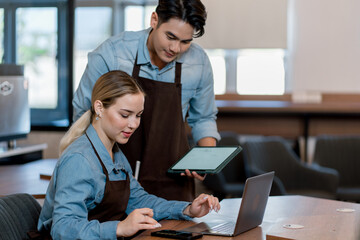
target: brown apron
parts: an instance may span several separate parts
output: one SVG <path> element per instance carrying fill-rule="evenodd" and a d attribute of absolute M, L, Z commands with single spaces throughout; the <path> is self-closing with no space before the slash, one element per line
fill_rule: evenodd
<path fill-rule="evenodd" d="M 141 161 L 139 176 L 139 182 L 146 191 L 157 196 L 170 200 L 177 200 L 192 201 L 195 195 L 194 184 L 194 180 L 187 177 L 175 176 L 170 176 L 165 172 L 190 149 L 189 148 L 182 115 L 181 94 L 181 63 L 176 63 L 175 72 L 175 83 L 170 83 L 157 81 L 150 79 L 139 77 L 140 67 L 137 63 L 137 57 L 136 57 L 132 75 L 138 82 L 146 93 L 144 111 L 142 115 L 140 126 L 129 140 L 127 144 L 121 146 L 122 150 L 130 163 L 133 170 L 135 172 L 136 160 Z"/>
<path fill-rule="evenodd" d="M 96 219 L 100 222 L 116 220 L 124 220 L 127 216 L 125 212 L 128 202 L 130 194 L 130 183 L 128 173 L 121 169 L 126 175 L 126 180 L 110 181 L 107 170 L 102 161 L 93 144 L 89 138 L 86 133 L 86 135 L 92 146 L 96 154 L 106 176 L 106 181 L 105 185 L 104 196 L 101 202 L 93 209 L 89 211 L 88 216 L 88 221 Z"/>

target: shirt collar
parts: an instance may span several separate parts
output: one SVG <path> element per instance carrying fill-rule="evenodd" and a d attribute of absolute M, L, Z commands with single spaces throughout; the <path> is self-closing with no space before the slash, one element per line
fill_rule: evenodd
<path fill-rule="evenodd" d="M 119 158 L 118 157 L 114 157 L 115 161 L 115 164 L 112 160 L 104 145 L 100 139 L 95 129 L 92 124 L 90 124 L 86 131 L 87 134 L 92 143 L 93 143 L 94 147 L 99 155 L 109 175 L 115 168 L 115 172 L 119 171 L 120 169 L 124 168 L 123 164 L 121 163 Z M 115 152 L 114 156 L 119 155 L 117 154 L 120 150 L 117 145 L 118 144 L 115 144 L 113 150 Z"/>

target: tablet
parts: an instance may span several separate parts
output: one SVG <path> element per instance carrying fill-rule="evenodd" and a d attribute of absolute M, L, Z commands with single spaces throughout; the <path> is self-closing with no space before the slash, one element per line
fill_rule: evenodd
<path fill-rule="evenodd" d="M 243 149 L 239 146 L 227 146 L 205 147 L 195 146 L 181 158 L 181 159 L 168 169 L 167 173 L 181 173 L 188 169 L 191 171 L 195 171 L 200 174 L 209 173 L 218 173 Z"/>

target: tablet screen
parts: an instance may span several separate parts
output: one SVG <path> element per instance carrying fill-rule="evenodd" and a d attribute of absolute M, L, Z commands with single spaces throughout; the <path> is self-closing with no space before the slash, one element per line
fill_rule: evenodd
<path fill-rule="evenodd" d="M 192 170 L 202 170 L 207 172 L 209 171 L 213 171 L 219 168 L 222 164 L 226 164 L 242 149 L 238 146 L 222 146 L 218 147 L 195 147 L 193 148 L 175 164 L 170 169 L 174 171 L 178 171 L 187 169 Z"/>

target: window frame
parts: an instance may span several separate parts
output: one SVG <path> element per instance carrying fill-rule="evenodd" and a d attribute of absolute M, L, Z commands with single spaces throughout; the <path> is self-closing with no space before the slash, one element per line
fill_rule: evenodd
<path fill-rule="evenodd" d="M 51 128 L 55 127 L 54 129 L 69 127 L 72 116 L 72 108 L 71 104 L 72 96 L 72 74 L 72 57 L 73 35 L 73 1 L 63 0 L 0 0 L 0 8 L 4 8 L 4 50 L 3 63 L 17 63 L 16 54 L 16 9 L 21 8 L 53 7 L 57 8 L 57 28 L 58 32 L 57 37 L 57 56 L 58 70 L 57 74 L 58 80 L 58 92 L 57 107 L 54 109 L 49 109 L 31 108 L 31 128 L 34 129 Z"/>

